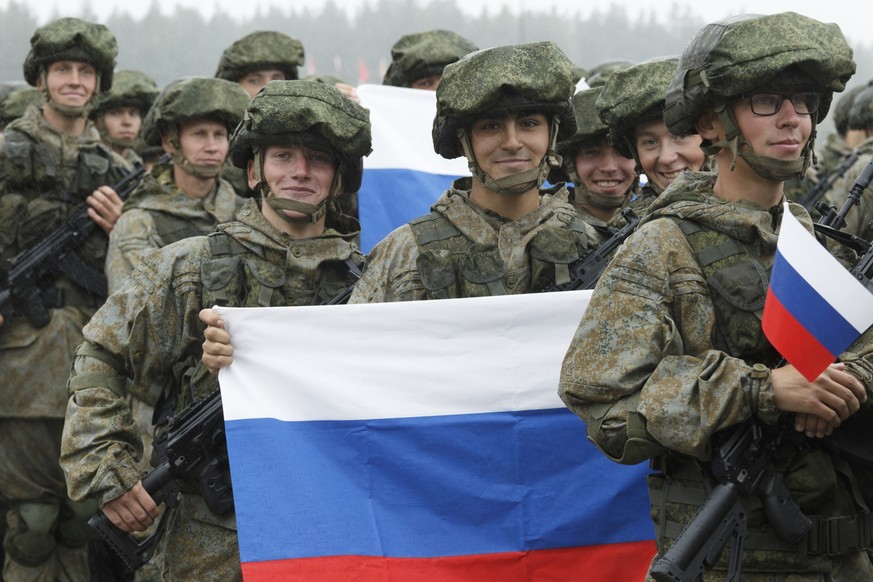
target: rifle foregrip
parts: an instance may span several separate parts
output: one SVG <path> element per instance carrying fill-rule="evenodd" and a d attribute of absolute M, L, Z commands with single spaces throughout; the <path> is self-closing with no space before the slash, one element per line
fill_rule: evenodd
<path fill-rule="evenodd" d="M 695 582 L 700 579 L 705 569 L 712 566 L 717 560 L 728 539 L 737 534 L 742 538 L 746 537 L 745 514 L 733 483 L 718 484 L 695 515 L 665 554 L 656 560 L 651 569 L 651 576 L 658 582 Z"/>

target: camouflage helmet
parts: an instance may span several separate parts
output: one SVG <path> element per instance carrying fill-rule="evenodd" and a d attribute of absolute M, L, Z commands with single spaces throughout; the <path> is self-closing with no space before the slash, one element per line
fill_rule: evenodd
<path fill-rule="evenodd" d="M 105 25 L 88 22 L 77 18 L 59 18 L 37 29 L 30 39 L 31 48 L 23 64 L 24 78 L 29 84 L 35 86 L 43 69 L 52 63 L 64 60 L 85 62 L 93 66 L 99 74 L 100 80 L 99 90 L 105 92 L 111 88 L 117 53 L 117 45 L 115 37 Z"/>
<path fill-rule="evenodd" d="M 230 81 L 237 82 L 249 73 L 260 70 L 275 69 L 282 71 L 287 79 L 298 79 L 298 67 L 304 65 L 304 48 L 300 41 L 280 32 L 272 31 L 256 31 L 245 36 L 235 42 L 224 51 L 219 62 L 215 77 Z"/>
<path fill-rule="evenodd" d="M 633 61 L 625 60 L 614 60 L 601 63 L 587 71 L 585 78 L 586 83 L 591 87 L 603 86 L 607 80 L 613 73 L 627 69 L 635 64 Z"/>
<path fill-rule="evenodd" d="M 868 130 L 873 129 L 873 86 L 867 85 L 861 87 L 861 91 L 857 93 L 852 104 L 848 117 L 848 129 L 857 130 Z"/>
<path fill-rule="evenodd" d="M 656 58 L 613 72 L 606 81 L 596 103 L 601 119 L 609 128 L 611 142 L 618 152 L 628 158 L 635 158 L 635 127 L 640 124 L 662 119 L 666 93 L 671 80 L 675 74 L 678 58 L 673 56 L 665 56 Z"/>
<path fill-rule="evenodd" d="M 862 84 L 861 86 L 856 86 L 846 90 L 837 101 L 833 108 L 833 121 L 836 131 L 840 136 L 844 136 L 849 129 L 850 111 L 855 99 L 867 86 Z"/>
<path fill-rule="evenodd" d="M 32 104 L 37 106 L 41 106 L 43 102 L 43 93 L 34 87 L 24 86 L 8 93 L 0 102 L 0 128 L 23 116 L 26 109 Z"/>
<path fill-rule="evenodd" d="M 243 117 L 249 96 L 239 84 L 222 79 L 203 77 L 186 77 L 170 84 L 158 95 L 143 122 L 143 139 L 148 146 L 161 144 L 162 136 L 178 129 L 179 124 L 189 119 L 203 118 L 221 121 L 227 126 L 230 133 Z"/>
<path fill-rule="evenodd" d="M 157 86 L 153 80 L 141 71 L 123 70 L 115 73 L 113 79 L 112 87 L 100 96 L 95 107 L 92 111 L 92 116 L 98 115 L 108 110 L 123 107 L 133 107 L 139 110 L 142 117 L 146 115 L 159 92 Z"/>
<path fill-rule="evenodd" d="M 574 154 L 583 146 L 608 136 L 608 126 L 604 124 L 600 118 L 595 103 L 602 90 L 602 87 L 594 87 L 577 92 L 570 100 L 573 109 L 576 125 L 576 133 L 559 142 L 557 148 L 563 159 L 562 166 L 552 171 L 549 178 L 551 182 L 565 182 L 569 180 L 578 183 L 578 178 L 572 178 L 575 171 Z"/>
<path fill-rule="evenodd" d="M 438 29 L 402 36 L 393 46 L 391 50 L 392 62 L 383 79 L 383 85 L 402 87 L 409 87 L 415 80 L 435 75 L 441 75 L 445 66 L 478 49 L 471 41 L 452 31 Z"/>
<path fill-rule="evenodd" d="M 435 151 L 444 158 L 453 159 L 464 155 L 457 132 L 488 112 L 526 110 L 550 113 L 559 121 L 557 140 L 561 141 L 574 134 L 576 127 L 569 100 L 574 91 L 575 66 L 553 42 L 545 42 L 502 46 L 474 52 L 445 67 L 441 82 L 436 92 L 437 110 L 433 124 L 432 137 Z"/>
<path fill-rule="evenodd" d="M 787 69 L 795 69 L 812 80 L 821 90 L 823 95 L 818 121 L 826 117 L 833 91 L 842 91 L 855 69 L 852 50 L 837 25 L 825 23 L 791 12 L 769 15 L 746 15 L 729 18 L 704 26 L 684 49 L 675 75 L 668 90 L 664 118 L 671 133 L 681 135 L 696 133 L 696 122 L 708 109 L 729 99 L 757 89 Z"/>
<path fill-rule="evenodd" d="M 231 137 L 231 160 L 235 166 L 245 169 L 249 160 L 254 158 L 256 148 L 282 144 L 300 144 L 321 149 L 328 148 L 338 161 L 344 193 L 355 193 L 360 187 L 363 171 L 363 157 L 372 152 L 369 111 L 347 98 L 337 88 L 322 83 L 300 80 L 270 82 L 252 99 L 246 110 L 244 118 Z"/>

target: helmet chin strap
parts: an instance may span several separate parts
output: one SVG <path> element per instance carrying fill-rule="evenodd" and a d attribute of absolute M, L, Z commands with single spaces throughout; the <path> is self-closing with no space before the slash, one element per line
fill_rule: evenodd
<path fill-rule="evenodd" d="M 335 172 L 331 188 L 331 194 L 320 203 L 315 205 L 291 199 L 281 198 L 275 195 L 269 187 L 263 177 L 263 158 L 261 149 L 256 147 L 254 151 L 254 170 L 257 183 L 254 189 L 260 193 L 262 198 L 275 212 L 281 219 L 292 225 L 309 224 L 316 224 L 325 217 L 335 198 L 342 190 L 342 179 L 339 169 Z M 304 214 L 298 217 L 286 214 L 285 210 L 290 210 Z"/>
<path fill-rule="evenodd" d="M 460 128 L 457 132 L 464 154 L 468 161 L 468 167 L 472 175 L 478 178 L 486 188 L 499 194 L 512 195 L 520 195 L 534 188 L 539 189 L 545 180 L 551 168 L 561 167 L 562 157 L 556 153 L 557 138 L 560 121 L 557 116 L 553 116 L 550 125 L 550 137 L 548 150 L 538 167 L 501 178 L 495 180 L 481 169 L 475 158 L 469 136 L 465 128 Z"/>
<path fill-rule="evenodd" d="M 714 155 L 721 149 L 727 149 L 731 152 L 732 158 L 731 171 L 735 168 L 737 157 L 741 157 L 760 177 L 772 181 L 783 181 L 796 177 L 803 177 L 811 162 L 811 154 L 816 133 L 816 117 L 812 118 L 812 132 L 809 139 L 804 147 L 800 158 L 793 160 L 782 160 L 756 154 L 751 145 L 740 132 L 732 113 L 725 101 L 715 106 L 714 110 L 726 131 L 725 140 L 711 144 L 703 148 L 707 155 Z"/>

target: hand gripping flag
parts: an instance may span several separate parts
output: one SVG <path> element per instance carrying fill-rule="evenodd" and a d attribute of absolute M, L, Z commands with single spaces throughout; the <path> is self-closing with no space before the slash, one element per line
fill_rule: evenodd
<path fill-rule="evenodd" d="M 797 369 L 811 383 L 847 348 L 873 324 L 873 295 L 840 264 L 801 224 L 790 212 L 786 202 L 762 318 L 763 331 L 771 343 L 787 361 Z"/>
<path fill-rule="evenodd" d="M 243 574 L 246 582 L 269 580 L 346 581 L 532 582 L 544 580 L 641 581 L 655 552 L 643 464 L 629 467 L 611 462 L 586 440 L 585 424 L 562 404 L 556 393 L 562 360 L 591 292 L 589 291 L 381 304 L 220 310 L 234 341 L 234 363 L 220 374 Z"/>
<path fill-rule="evenodd" d="M 428 213 L 431 206 L 456 178 L 470 175 L 464 157 L 448 161 L 434 152 L 431 134 L 436 108 L 435 92 L 430 91 L 375 85 L 361 85 L 356 89 L 362 105 L 369 109 L 372 129 L 373 152 L 364 159 L 364 172 L 358 196 L 362 251 L 366 253 L 388 233 L 413 219 Z"/>

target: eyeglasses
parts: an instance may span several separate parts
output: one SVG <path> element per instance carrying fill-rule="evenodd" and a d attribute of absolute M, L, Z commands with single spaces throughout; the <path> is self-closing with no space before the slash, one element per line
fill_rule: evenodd
<path fill-rule="evenodd" d="M 759 93 L 744 95 L 742 97 L 749 100 L 752 112 L 756 115 L 761 116 L 771 116 L 777 113 L 781 109 L 782 105 L 785 100 L 790 100 L 795 111 L 799 115 L 810 115 L 818 110 L 821 100 L 821 94 L 814 92 L 804 92 L 802 93 L 787 94 L 769 93 Z"/>

